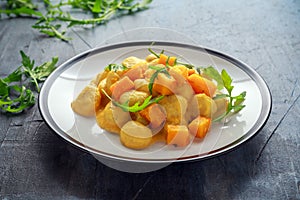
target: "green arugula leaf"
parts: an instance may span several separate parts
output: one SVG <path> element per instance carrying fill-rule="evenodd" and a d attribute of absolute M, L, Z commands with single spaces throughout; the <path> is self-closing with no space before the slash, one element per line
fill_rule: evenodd
<path fill-rule="evenodd" d="M 245 101 L 246 93 L 245 91 L 243 92 L 237 96 L 233 97 L 232 97 L 234 102 L 233 103 L 233 108 L 235 113 L 239 112 L 241 110 L 246 106 L 241 104 Z"/>
<path fill-rule="evenodd" d="M 193 65 L 188 63 L 184 63 L 177 60 L 176 59 L 176 64 L 185 66 L 185 67 L 189 69 L 193 69 L 196 67 Z"/>
<path fill-rule="evenodd" d="M 8 83 L 3 80 L 5 79 L 0 79 L 0 97 L 5 97 L 9 95 L 9 92 Z"/>
<path fill-rule="evenodd" d="M 8 96 L 2 97 L 0 100 L 0 107 L 2 111 L 4 111 L 12 113 L 18 113 L 29 107 L 33 106 L 35 103 L 35 98 L 31 90 L 28 89 L 27 90 L 25 86 L 12 85 L 14 86 L 9 86 L 9 90 L 12 91 L 13 91 L 14 94 L 18 93 L 17 97 L 13 99 L 12 99 Z"/>
<path fill-rule="evenodd" d="M 22 58 L 22 65 L 23 63 L 22 67 L 24 71 L 26 76 L 32 79 L 31 81 L 35 84 L 36 89 L 39 93 L 40 88 L 39 87 L 38 82 L 35 76 L 34 75 L 34 71 L 32 70 L 34 66 L 34 60 L 30 61 L 32 60 L 22 51 L 20 51 Z"/>
<path fill-rule="evenodd" d="M 217 95 L 213 97 L 214 100 L 226 98 L 231 96 L 227 94 L 215 94 Z"/>
<path fill-rule="evenodd" d="M 20 66 L 19 68 L 18 66 L 18 68 L 2 80 L 7 83 L 8 83 L 20 81 L 22 80 L 22 73 L 23 73 Z"/>
<path fill-rule="evenodd" d="M 139 3 L 138 2 L 138 7 L 136 8 L 141 9 L 147 9 L 150 3 L 152 3 L 152 0 L 145 0 L 143 1 Z"/>
<path fill-rule="evenodd" d="M 154 103 L 158 103 L 160 100 L 164 98 L 164 96 L 159 96 L 155 98 L 153 98 L 153 100 L 151 95 L 147 97 L 141 105 L 140 106 L 139 102 L 136 103 L 132 106 L 128 106 L 128 103 L 121 104 L 115 101 L 112 101 L 113 104 L 121 108 L 123 111 L 128 112 L 136 112 L 140 111 L 144 109 L 150 105 Z"/>
<path fill-rule="evenodd" d="M 25 73 L 31 80 L 34 84 L 36 88 L 37 91 L 40 92 L 40 88 L 38 83 L 45 80 L 45 78 L 49 76 L 55 69 L 56 68 L 55 65 L 57 64 L 58 60 L 58 58 L 56 57 L 52 58 L 52 60 L 51 62 L 47 62 L 41 65 L 34 68 L 34 60 L 31 61 L 29 57 L 22 51 L 21 50 L 22 59 L 23 69 Z"/>
<path fill-rule="evenodd" d="M 44 0 L 45 7 L 47 12 L 44 14 L 38 10 L 37 6 L 33 4 L 31 0 L 7 0 L 7 2 L 4 9 L 0 10 L 0 14 L 13 15 L 17 17 L 31 17 L 37 20 L 35 24 L 31 27 L 41 32 L 40 33 L 48 35 L 50 37 L 55 37 L 64 41 L 69 41 L 71 38 L 64 36 L 65 32 L 60 30 L 62 21 L 67 23 L 67 28 L 77 25 L 79 26 L 88 25 L 100 25 L 105 23 L 113 17 L 119 17 L 125 15 L 131 14 L 148 8 L 148 6 L 153 0 L 145 0 L 136 2 L 136 4 L 134 0 L 64 0 L 60 1 L 56 4 L 52 4 L 49 0 Z M 86 19 L 77 18 L 70 12 L 65 11 L 64 7 L 68 7 L 71 6 L 78 11 L 87 15 Z"/>
<path fill-rule="evenodd" d="M 158 54 L 150 48 L 148 48 L 148 51 L 156 57 L 159 58 L 160 56 L 159 55 L 163 53 L 163 51 L 162 49 L 162 53 Z M 154 43 L 153 43 L 150 45 L 154 45 Z"/>
<path fill-rule="evenodd" d="M 22 7 L 13 9 L 0 10 L 0 14 L 1 13 L 8 15 L 8 16 L 13 15 L 20 16 L 25 15 L 23 16 L 38 17 L 43 17 L 43 14 L 42 13 L 31 8 L 25 7 Z"/>
<path fill-rule="evenodd" d="M 101 5 L 102 1 L 100 0 L 95 0 L 94 7 L 93 5 L 92 12 L 97 13 L 103 12 L 102 11 Z"/>
<path fill-rule="evenodd" d="M 224 68 L 221 72 L 220 76 L 222 79 L 223 84 L 225 89 L 226 89 L 228 94 L 218 94 L 213 98 L 215 99 L 226 98 L 229 100 L 227 109 L 225 113 L 224 113 L 220 116 L 214 119 L 215 122 L 220 121 L 226 117 L 232 114 L 234 114 L 242 110 L 245 106 L 245 105 L 241 104 L 244 102 L 246 95 L 246 91 L 244 91 L 238 95 L 236 96 L 232 96 L 232 91 L 234 87 L 232 84 L 232 79 L 225 69 Z"/>
<path fill-rule="evenodd" d="M 7 0 L 7 7 L 11 9 L 19 8 L 24 7 L 32 9 L 36 9 L 37 7 L 37 6 L 33 4 L 31 0 Z"/>
<path fill-rule="evenodd" d="M 20 53 L 22 57 L 22 62 L 23 66 L 24 66 L 29 69 L 31 70 L 33 68 L 34 64 L 34 60 L 31 61 L 30 57 L 26 55 L 23 51 L 20 51 Z"/>
<path fill-rule="evenodd" d="M 46 78 L 56 69 L 56 65 L 58 61 L 58 57 L 53 57 L 52 60 L 34 68 L 33 73 L 34 71 L 33 76 L 36 80 L 40 82 L 45 81 Z"/>
<path fill-rule="evenodd" d="M 171 78 L 171 77 L 168 71 L 167 72 L 167 67 L 150 66 L 149 66 L 150 69 L 156 70 L 150 78 L 149 85 L 148 83 L 148 88 L 151 95 L 152 93 L 152 91 L 155 79 L 157 78 L 159 73 L 163 73 L 164 74 L 169 78 Z"/>
<path fill-rule="evenodd" d="M 221 72 L 221 76 L 224 86 L 228 92 L 229 94 L 230 96 L 232 91 L 234 87 L 233 85 L 232 87 L 232 79 L 226 71 L 226 70 L 223 69 Z"/>
<path fill-rule="evenodd" d="M 224 88 L 224 85 L 223 80 L 220 74 L 214 67 L 210 66 L 205 68 L 200 68 L 200 73 L 204 75 L 205 76 L 207 76 L 212 79 L 216 81 L 217 83 L 217 88 L 220 90 Z"/>
<path fill-rule="evenodd" d="M 22 65 L 10 74 L 2 79 L 0 77 L 0 110 L 4 112 L 13 113 L 19 113 L 35 104 L 35 97 L 33 91 L 27 88 L 26 84 L 28 79 L 34 83 L 38 92 L 40 91 L 38 83 L 44 81 L 51 73 L 56 67 L 55 66 L 58 61 L 57 57 L 52 58 L 52 61 L 48 62 L 34 68 L 34 61 L 22 51 L 20 52 L 22 59 Z M 27 78 L 25 80 L 23 77 Z"/>
<path fill-rule="evenodd" d="M 62 40 L 63 41 L 68 41 L 72 39 L 68 37 L 64 37 L 65 31 L 57 31 L 60 29 L 61 25 L 59 24 L 52 25 L 48 18 L 47 20 L 46 18 L 46 22 L 45 20 L 44 25 L 38 25 L 42 22 L 39 22 L 34 25 L 32 25 L 32 28 L 39 30 L 39 32 L 40 32 L 47 35 L 51 37 L 55 37 Z"/>
<path fill-rule="evenodd" d="M 245 106 L 246 105 L 235 105 L 233 108 L 234 113 L 236 113 L 243 109 Z"/>
<path fill-rule="evenodd" d="M 105 67 L 105 70 L 117 72 L 118 71 L 122 71 L 128 69 L 126 66 L 115 64 L 109 64 L 109 65 Z"/>
<path fill-rule="evenodd" d="M 102 89 L 102 91 L 112 102 L 115 106 L 119 107 L 125 112 L 136 112 L 140 111 L 144 109 L 150 105 L 154 103 L 157 103 L 165 97 L 163 96 L 159 96 L 155 98 L 152 99 L 152 95 L 148 96 L 141 105 L 139 102 L 136 103 L 132 106 L 128 106 L 128 102 L 123 103 L 125 104 L 120 104 L 120 103 L 114 100 L 106 93 L 104 89 Z"/>

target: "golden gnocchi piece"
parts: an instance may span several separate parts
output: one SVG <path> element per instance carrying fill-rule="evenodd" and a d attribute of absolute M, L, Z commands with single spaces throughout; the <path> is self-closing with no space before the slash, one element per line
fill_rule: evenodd
<path fill-rule="evenodd" d="M 132 119 L 131 118 L 128 112 L 124 112 L 121 108 L 115 106 L 114 107 L 110 101 L 106 106 L 103 111 L 98 111 L 96 116 L 96 120 L 99 126 L 106 130 L 110 132 L 119 134 L 122 126 L 128 121 Z"/>
<path fill-rule="evenodd" d="M 122 127 L 120 135 L 120 140 L 124 146 L 134 149 L 143 149 L 147 147 L 151 144 L 152 138 L 152 134 L 151 130 L 142 124 L 136 121 L 129 121 Z"/>
<path fill-rule="evenodd" d="M 184 117 L 187 109 L 187 100 L 181 96 L 177 95 L 172 95 L 168 96 L 165 96 L 159 103 L 165 110 L 167 117 L 166 122 L 167 120 L 167 123 L 175 125 L 186 124 L 186 121 Z"/>
<path fill-rule="evenodd" d="M 82 90 L 75 100 L 71 103 L 71 107 L 75 113 L 87 117 L 95 116 L 96 111 L 98 110 L 101 102 L 101 96 L 99 92 L 97 87 L 92 85 L 88 85 Z"/>
<path fill-rule="evenodd" d="M 126 67 L 126 68 L 130 68 L 135 65 L 141 62 L 145 62 L 145 60 L 138 58 L 134 56 L 131 56 L 123 60 L 122 65 Z"/>

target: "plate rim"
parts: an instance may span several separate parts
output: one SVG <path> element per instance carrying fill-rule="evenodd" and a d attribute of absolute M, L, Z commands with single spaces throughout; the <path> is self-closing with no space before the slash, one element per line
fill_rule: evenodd
<path fill-rule="evenodd" d="M 187 156 L 174 159 L 175 158 L 165 159 L 146 159 L 127 157 L 103 152 L 86 146 L 79 141 L 73 138 L 60 129 L 51 116 L 49 110 L 47 107 L 47 98 L 49 94 L 48 90 L 62 72 L 70 68 L 75 63 L 87 57 L 92 54 L 93 55 L 118 48 L 138 46 L 150 46 L 154 42 L 145 40 L 143 41 L 133 41 L 109 44 L 108 45 L 92 48 L 76 55 L 67 60 L 58 66 L 45 81 L 38 96 L 38 108 L 44 121 L 52 131 L 74 146 L 82 150 L 102 157 L 120 161 L 144 163 L 159 163 L 182 162 L 201 160 L 207 159 L 222 155 L 236 149 L 246 142 L 247 142 L 260 132 L 267 122 L 271 113 L 272 107 L 272 96 L 269 87 L 261 75 L 248 65 L 240 60 L 230 55 L 218 50 L 202 46 L 185 43 L 160 41 L 155 41 L 155 45 L 164 46 L 170 46 L 190 49 L 207 53 L 227 61 L 240 69 L 244 72 L 254 81 L 260 92 L 262 100 L 262 107 L 260 115 L 253 126 L 240 138 L 227 145 L 212 151 L 202 154 L 196 154 L 191 156 Z"/>

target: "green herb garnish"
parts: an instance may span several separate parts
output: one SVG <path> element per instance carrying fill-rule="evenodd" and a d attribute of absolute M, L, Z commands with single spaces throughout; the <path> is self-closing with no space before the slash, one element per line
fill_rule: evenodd
<path fill-rule="evenodd" d="M 182 65 L 190 69 L 194 69 L 195 68 L 194 65 L 191 64 L 178 61 L 178 60 L 177 58 L 174 65 L 178 65 L 176 64 Z M 155 56 L 155 57 L 160 58 L 160 55 L 163 54 L 164 54 L 164 50 L 162 50 L 159 54 L 154 51 L 150 48 L 148 48 L 148 51 Z M 166 65 L 168 65 L 168 61 L 170 57 L 169 55 L 168 58 L 166 62 Z M 153 45 L 154 45 L 154 43 L 150 44 Z"/>
<path fill-rule="evenodd" d="M 193 69 L 196 67 L 194 65 L 187 63 L 179 62 L 177 58 L 176 63 L 177 64 L 182 65 L 189 69 Z"/>
<path fill-rule="evenodd" d="M 164 74 L 169 78 L 171 78 L 171 77 L 168 71 L 167 72 L 167 67 L 150 66 L 149 66 L 150 69 L 156 70 L 150 78 L 150 82 L 149 80 L 148 88 L 151 95 L 152 93 L 153 85 L 155 80 L 157 77 L 159 73 L 163 73 Z"/>
<path fill-rule="evenodd" d="M 128 69 L 126 66 L 117 64 L 109 64 L 109 65 L 105 67 L 105 70 L 117 72 L 118 71 L 122 71 Z"/>
<path fill-rule="evenodd" d="M 224 88 L 224 84 L 221 74 L 218 72 L 219 71 L 212 66 L 211 66 L 204 68 L 205 67 L 201 67 L 197 68 L 197 71 L 204 76 L 210 77 L 210 78 L 214 79 L 217 83 L 217 88 L 220 90 Z"/>
<path fill-rule="evenodd" d="M 19 113 L 35 104 L 35 99 L 33 91 L 29 89 L 31 84 L 29 83 L 33 83 L 37 92 L 39 92 L 40 88 L 39 83 L 44 81 L 51 73 L 56 67 L 55 66 L 58 60 L 57 57 L 52 58 L 52 61 L 43 64 L 39 66 L 34 67 L 34 60 L 32 60 L 22 51 L 20 51 L 22 58 L 22 65 L 10 74 L 4 78 L 0 78 L 0 110 L 5 112 L 14 113 Z"/>
<path fill-rule="evenodd" d="M 14 8 L 27 7 L 25 8 L 36 9 L 37 7 L 37 6 L 33 4 L 31 0 L 7 0 L 8 7 L 12 9 Z"/>
<path fill-rule="evenodd" d="M 159 58 L 160 57 L 159 54 L 158 54 L 150 48 L 148 48 L 148 51 L 156 57 Z M 162 52 L 164 51 L 163 49 Z"/>
<path fill-rule="evenodd" d="M 226 70 L 223 69 L 221 72 L 221 76 L 220 74 L 223 84 L 224 88 L 227 90 L 227 94 L 218 94 L 213 98 L 216 99 L 223 98 L 227 98 L 229 99 L 228 106 L 226 112 L 222 115 L 213 120 L 216 121 L 220 121 L 231 114 L 234 114 L 242 110 L 245 106 L 243 103 L 245 99 L 246 95 L 246 91 L 243 92 L 236 96 L 232 96 L 232 91 L 234 88 L 234 86 L 232 84 L 232 79 L 226 71 Z"/>
<path fill-rule="evenodd" d="M 4 9 L 0 9 L 0 13 L 6 14 L 9 16 L 14 15 L 18 17 L 26 16 L 27 17 L 31 17 L 37 19 L 36 23 L 31 27 L 48 36 L 58 38 L 64 41 L 72 39 L 64 36 L 66 30 L 61 30 L 62 22 L 67 22 L 67 28 L 77 25 L 83 26 L 89 25 L 93 26 L 106 23 L 111 18 L 134 13 L 142 10 L 147 9 L 152 0 L 144 0 L 136 3 L 134 0 L 63 0 L 56 4 L 52 4 L 49 0 L 44 0 L 46 10 L 46 14 L 39 11 L 37 5 L 33 4 L 31 0 L 7 0 L 7 2 Z M 88 16 L 84 19 L 75 17 L 74 11 L 79 11 L 79 14 L 84 14 Z M 73 9 L 69 9 L 70 5 Z"/>
<path fill-rule="evenodd" d="M 136 102 L 133 106 L 129 106 L 128 103 L 128 102 L 121 104 L 118 102 L 114 100 L 102 89 L 102 91 L 112 102 L 115 106 L 119 107 L 125 112 L 136 112 L 140 111 L 144 109 L 150 105 L 154 103 L 157 103 L 165 97 L 163 96 L 159 96 L 155 98 L 152 99 L 152 95 L 148 96 L 141 105 L 139 102 Z"/>
<path fill-rule="evenodd" d="M 35 98 L 33 93 L 29 88 L 28 90 L 25 86 L 21 86 L 15 85 L 10 86 L 6 84 L 4 85 L 0 84 L 0 87 L 5 87 L 7 90 L 7 94 L 5 95 L 0 95 L 0 109 L 3 111 L 11 113 L 18 113 L 29 107 L 33 106 L 35 103 Z M 17 97 L 11 99 L 12 94 Z M 4 88 L 1 88 L 2 92 Z"/>
<path fill-rule="evenodd" d="M 57 57 L 52 58 L 52 61 L 48 62 L 45 63 L 39 66 L 34 67 L 34 60 L 30 60 L 30 58 L 22 51 L 21 50 L 22 62 L 22 66 L 24 73 L 27 77 L 31 79 L 31 82 L 33 82 L 36 88 L 37 92 L 40 92 L 39 82 L 41 82 L 43 81 L 55 70 L 58 59 Z"/>

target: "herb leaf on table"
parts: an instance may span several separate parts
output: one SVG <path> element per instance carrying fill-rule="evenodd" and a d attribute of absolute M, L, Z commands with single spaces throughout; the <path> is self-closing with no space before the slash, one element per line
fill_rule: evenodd
<path fill-rule="evenodd" d="M 37 92 L 40 92 L 39 82 L 41 82 L 45 80 L 51 73 L 56 68 L 55 66 L 58 60 L 58 58 L 56 57 L 52 58 L 52 61 L 48 62 L 45 63 L 40 66 L 38 66 L 34 68 L 34 60 L 30 60 L 30 58 L 22 51 L 21 50 L 22 62 L 22 66 L 26 76 L 31 79 L 31 82 L 33 82 L 36 88 Z"/>
<path fill-rule="evenodd" d="M 40 88 L 39 83 L 45 81 L 46 78 L 56 69 L 56 65 L 58 61 L 57 57 L 52 58 L 52 61 L 46 62 L 39 66 L 35 66 L 35 61 L 30 59 L 22 50 L 20 52 L 22 59 L 21 65 L 17 69 L 7 76 L 3 78 L 0 78 L 0 110 L 4 113 L 19 113 L 32 106 L 35 104 L 35 100 L 34 91 L 30 89 L 31 83 L 33 83 L 37 92 L 40 92 Z"/>
<path fill-rule="evenodd" d="M 103 24 L 110 20 L 112 18 L 132 14 L 139 11 L 147 9 L 152 0 L 144 0 L 140 1 L 128 0 L 71 0 L 60 1 L 58 4 L 53 4 L 48 0 L 44 0 L 44 4 L 47 12 L 43 14 L 39 9 L 37 5 L 33 4 L 31 0 L 24 0 L 20 1 L 8 0 L 4 9 L 0 10 L 0 14 L 5 14 L 9 16 L 14 15 L 18 17 L 26 16 L 27 17 L 31 17 L 37 19 L 32 28 L 37 30 L 41 33 L 48 35 L 50 37 L 55 37 L 64 41 L 68 41 L 72 39 L 64 36 L 67 30 L 61 30 L 63 23 L 66 23 L 66 29 L 75 26 L 84 26 L 89 25 L 93 26 Z M 84 15 L 84 20 L 81 14 L 79 18 L 75 16 L 73 11 L 80 11 L 79 13 Z"/>

